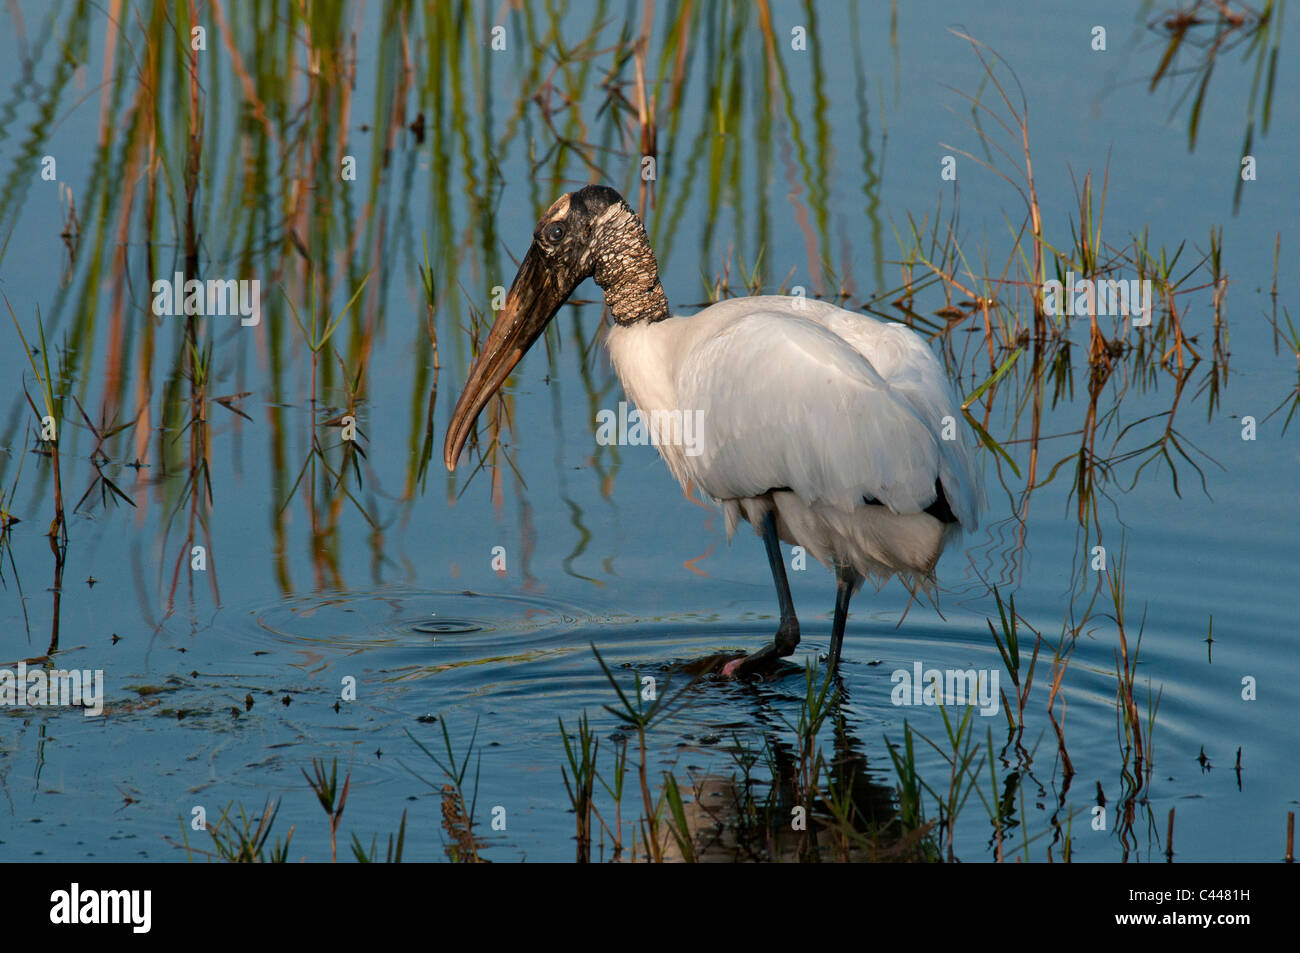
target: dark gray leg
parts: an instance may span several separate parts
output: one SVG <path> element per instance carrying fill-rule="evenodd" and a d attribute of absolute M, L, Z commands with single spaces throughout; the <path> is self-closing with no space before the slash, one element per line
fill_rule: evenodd
<path fill-rule="evenodd" d="M 837 585 L 831 644 L 828 660 L 828 670 L 834 671 L 837 667 L 841 652 L 843 637 L 848 615 L 848 608 L 854 589 L 861 579 L 854 570 L 837 567 L 836 574 Z"/>
<path fill-rule="evenodd" d="M 781 620 L 773 641 L 757 651 L 724 667 L 723 674 L 728 676 L 755 673 L 771 666 L 779 659 L 791 655 L 800 641 L 800 631 L 791 596 L 775 524 L 774 512 L 769 511 L 762 525 L 762 535 L 777 591 Z"/>
<path fill-rule="evenodd" d="M 781 619 L 774 641 L 779 648 L 780 657 L 787 657 L 791 655 L 800 641 L 800 629 L 793 605 L 779 540 L 776 529 L 774 513 L 769 512 L 764 522 L 763 535 L 765 547 L 777 592 Z"/>

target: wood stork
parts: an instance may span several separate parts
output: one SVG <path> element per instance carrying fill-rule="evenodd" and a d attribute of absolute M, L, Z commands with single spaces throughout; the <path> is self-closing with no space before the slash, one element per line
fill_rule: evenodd
<path fill-rule="evenodd" d="M 956 428 L 961 415 L 942 365 L 919 335 L 907 328 L 802 297 L 762 296 L 725 300 L 690 316 L 671 316 L 647 234 L 636 212 L 611 187 L 589 186 L 560 197 L 542 217 L 497 319 L 469 374 L 449 424 L 444 450 L 445 466 L 453 469 L 480 412 L 577 286 L 590 276 L 603 290 L 613 321 L 605 342 L 625 391 L 643 414 L 702 411 L 704 427 L 696 452 L 659 435 L 658 449 L 676 479 L 721 503 L 729 540 L 742 517 L 762 536 L 776 586 L 781 620 L 771 644 L 724 667 L 726 676 L 755 673 L 792 654 L 801 637 L 778 540 L 797 545 L 835 571 L 837 588 L 828 666 L 837 666 L 851 597 L 869 577 L 879 586 L 896 574 L 914 590 L 932 588 L 936 561 L 955 533 L 975 527 L 983 498 L 971 449 Z"/>

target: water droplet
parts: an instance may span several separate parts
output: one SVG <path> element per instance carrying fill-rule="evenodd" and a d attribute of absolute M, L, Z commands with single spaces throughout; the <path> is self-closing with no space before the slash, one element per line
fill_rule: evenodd
<path fill-rule="evenodd" d="M 465 620 L 442 619 L 425 621 L 415 623 L 412 627 L 414 631 L 430 634 L 466 634 L 481 631 L 483 627 L 476 623 Z"/>

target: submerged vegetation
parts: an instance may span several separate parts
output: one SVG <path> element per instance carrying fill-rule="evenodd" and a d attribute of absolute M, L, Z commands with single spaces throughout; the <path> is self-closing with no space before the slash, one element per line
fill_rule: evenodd
<path fill-rule="evenodd" d="M 0 109 L 0 268 L 61 118 L 77 104 L 91 61 L 102 67 L 97 124 L 85 133 L 84 179 L 58 179 L 59 220 L 44 223 L 64 253 L 60 279 L 43 306 L 24 308 L 13 273 L 3 275 L 20 373 L 0 394 L 0 584 L 22 604 L 23 635 L 0 654 L 52 665 L 59 655 L 66 567 L 95 520 L 130 527 L 122 551 L 149 638 L 199 631 L 223 605 L 222 577 L 249 554 L 222 548 L 216 531 L 243 487 L 222 464 L 252 456 L 267 466 L 264 548 L 280 595 L 348 589 L 363 551 L 375 586 L 413 572 L 388 546 L 439 495 L 452 507 L 465 492 L 487 492 L 498 521 L 515 511 L 522 588 L 536 590 L 534 504 L 518 452 L 522 410 L 508 392 L 486 411 L 468 477 L 442 476 L 432 451 L 448 409 L 439 374 L 458 379 L 484 340 L 494 289 L 508 281 L 516 238 L 498 231 L 507 201 L 539 211 L 576 183 L 607 181 L 637 204 L 661 263 L 701 304 L 740 294 L 805 293 L 908 325 L 932 339 L 962 391 L 965 421 L 981 444 L 995 527 L 972 543 L 979 607 L 1004 668 L 998 721 L 953 704 L 883 727 L 854 708 L 849 687 L 813 666 L 737 690 L 760 716 L 757 736 L 728 724 L 708 746 L 724 754 L 695 771 L 662 739 L 714 680 L 681 667 L 649 696 L 592 647 L 611 699 L 601 715 L 559 707 L 553 761 L 567 794 L 577 861 L 843 861 L 1072 860 L 1080 827 L 1102 815 L 1117 859 L 1172 857 L 1174 811 L 1158 817 L 1151 780 L 1167 751 L 1160 715 L 1164 688 L 1140 666 L 1148 592 L 1128 593 L 1122 498 L 1156 480 L 1175 496 L 1210 492 L 1222 463 L 1198 446 L 1187 422 L 1224 419 L 1233 321 L 1256 321 L 1234 281 L 1222 225 L 1195 236 L 1158 234 L 1111 199 L 1111 167 L 1049 170 L 1074 182 L 1074 196 L 1045 212 L 1028 95 L 1007 56 L 957 30 L 981 81 L 943 93 L 958 121 L 939 145 L 1005 198 L 1001 233 L 975 235 L 962 225 L 963 193 L 946 184 L 932 204 L 887 212 L 882 201 L 884 87 L 853 42 L 855 90 L 833 99 L 821 34 L 863 28 L 857 4 L 841 26 L 811 3 L 796 10 L 812 41 L 795 75 L 783 9 L 767 3 L 596 4 L 580 37 L 564 4 L 503 6 L 512 65 L 494 56 L 492 4 L 388 3 L 365 32 L 348 4 L 144 3 L 71 3 L 30 23 L 11 11 L 22 71 Z M 1149 79 L 1151 91 L 1178 84 L 1194 149 L 1214 71 L 1252 69 L 1243 153 L 1269 134 L 1285 0 L 1258 9 L 1199 1 L 1142 21 L 1166 46 Z M 408 738 L 442 774 L 418 780 L 437 798 L 443 851 L 452 862 L 484 862 L 508 837 L 482 821 L 477 778 L 485 753 L 477 722 L 466 744 L 438 717 L 438 739 Z M 588 549 L 626 464 L 618 446 L 592 446 L 582 487 L 562 473 L 552 504 L 568 511 L 575 540 L 562 565 L 573 580 L 598 586 L 617 574 Z M 1033 525 L 1048 487 L 1066 488 L 1074 541 L 1057 619 L 1016 610 Z M 255 816 L 228 805 L 195 845 L 185 816 L 177 845 L 191 859 L 265 862 L 295 860 L 273 796 Z M 258 280 L 266 290 L 257 327 L 229 315 L 151 312 L 154 278 Z M 604 316 L 578 302 L 547 329 L 547 383 L 575 353 L 584 411 L 618 398 L 595 356 Z M 1108 777 L 1077 776 L 1066 702 L 1078 678 L 1114 712 L 1115 749 Z M 1044 303 L 1045 282 L 1150 282 L 1148 324 L 1126 315 L 1053 313 Z M 1286 237 L 1276 234 L 1269 312 L 1275 355 L 1297 375 L 1271 411 L 1285 437 L 1300 401 L 1300 334 L 1277 289 Z M 316 757 L 302 774 L 323 811 L 334 861 L 353 772 Z M 28 617 L 34 565 L 14 559 L 14 535 L 25 522 L 49 537 L 49 611 Z M 419 823 L 404 812 L 394 833 L 344 841 L 355 860 L 401 862 Z M 1078 673 L 1079 640 L 1102 640 L 1114 667 Z M 831 110 L 855 129 L 856 153 L 836 166 Z M 375 412 L 376 377 L 401 380 L 405 406 Z M 861 186 L 858 207 L 836 205 L 838 178 Z M 376 366 L 384 340 L 400 340 L 401 367 Z M 29 129 L 14 122 L 19 103 L 34 107 Z M 1223 62 L 1243 44 L 1245 66 Z M 894 4 L 890 49 L 900 55 Z M 430 208 L 409 201 L 422 183 Z M 803 257 L 778 259 L 784 241 Z"/>

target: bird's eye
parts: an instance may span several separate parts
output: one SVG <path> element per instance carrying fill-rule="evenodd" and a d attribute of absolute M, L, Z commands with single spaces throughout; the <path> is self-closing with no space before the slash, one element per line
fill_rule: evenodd
<path fill-rule="evenodd" d="M 547 226 L 544 232 L 545 237 L 549 243 L 556 243 L 564 236 L 565 230 L 564 225 L 558 221 Z"/>

